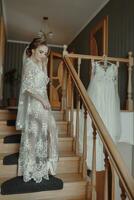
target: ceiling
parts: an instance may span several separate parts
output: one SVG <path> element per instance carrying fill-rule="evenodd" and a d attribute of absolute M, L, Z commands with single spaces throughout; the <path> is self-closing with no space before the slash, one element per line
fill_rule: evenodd
<path fill-rule="evenodd" d="M 48 18 L 49 30 L 53 32 L 53 38 L 47 42 L 50 44 L 58 45 L 69 44 L 89 22 L 104 6 L 109 0 L 3 0 L 3 6 L 4 16 L 6 24 L 6 28 L 8 40 L 27 41 L 27 42 L 34 38 L 41 28 L 42 17 L 47 16 Z"/>

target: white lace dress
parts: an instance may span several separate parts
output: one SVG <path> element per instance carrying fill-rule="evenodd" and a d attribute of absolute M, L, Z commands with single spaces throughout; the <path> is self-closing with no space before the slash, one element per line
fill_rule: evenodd
<path fill-rule="evenodd" d="M 90 83 L 88 88 L 87 91 L 88 94 L 95 106 L 106 127 L 108 130 L 110 135 L 114 141 L 115 142 L 119 141 L 120 136 L 121 132 L 120 113 L 120 107 L 118 91 L 118 82 L 117 84 L 118 78 L 117 79 L 118 71 L 118 67 L 114 64 L 108 65 L 107 68 L 103 68 L 105 67 L 99 63 L 95 62 L 92 62 L 92 75 Z M 87 131 L 88 129 L 87 136 L 87 165 L 89 169 L 92 169 L 92 159 L 93 137 L 93 132 L 91 124 L 91 120 L 89 116 L 87 118 Z M 104 161 L 103 146 L 101 141 L 97 133 L 96 148 L 96 167 L 97 171 L 100 171 L 104 169 Z M 83 110 L 82 108 L 81 118 L 80 129 L 82 133 L 79 138 L 80 148 L 80 152 L 82 152 L 82 148 L 83 138 L 82 140 L 84 122 L 83 117 Z"/>
<path fill-rule="evenodd" d="M 39 66 L 35 63 L 29 58 L 27 58 L 23 68 L 22 78 L 22 82 L 20 92 L 18 111 L 16 125 L 16 130 L 22 130 L 19 158 L 18 165 L 18 174 L 23 176 L 23 180 L 26 182 L 32 179 L 38 183 L 42 181 L 42 178 L 49 179 L 49 174 L 55 175 L 57 165 L 58 157 L 58 132 L 54 118 L 50 110 L 46 110 L 39 101 L 25 92 L 26 90 L 34 94 L 39 95 L 43 97 L 45 102 L 49 104 L 46 87 L 49 80 L 46 72 L 42 71 L 41 66 Z"/>

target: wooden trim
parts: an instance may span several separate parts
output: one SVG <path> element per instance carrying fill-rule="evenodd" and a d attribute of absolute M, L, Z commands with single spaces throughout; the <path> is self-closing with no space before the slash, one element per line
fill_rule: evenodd
<path fill-rule="evenodd" d="M 95 40 L 96 41 L 94 36 L 96 33 L 98 31 L 102 29 L 103 32 L 101 33 L 103 34 L 101 40 L 102 38 L 102 48 L 103 50 L 102 55 L 108 55 L 108 16 L 105 16 L 99 23 L 94 26 L 96 27 L 92 27 L 94 28 L 90 31 L 90 53 L 93 55 L 95 55 L 93 51 L 92 53 L 92 49 L 94 45 Z"/>
<path fill-rule="evenodd" d="M 4 99 L 3 98 L 3 77 L 4 79 L 3 74 L 4 64 L 5 50 L 6 35 L 5 28 L 4 19 L 1 15 L 0 20 L 0 100 Z"/>
<path fill-rule="evenodd" d="M 96 60 L 100 60 L 104 58 L 103 56 L 95 56 L 91 55 L 77 54 L 68 54 L 69 59 L 70 58 L 73 58 L 78 59 L 78 58 L 90 60 L 92 59 Z M 127 58 L 119 58 L 111 57 L 107 57 L 107 60 L 110 61 L 116 62 L 119 61 L 117 62 L 129 63 L 129 59 Z"/>
<path fill-rule="evenodd" d="M 55 52 L 51 51 L 51 55 L 55 57 L 63 59 L 62 58 L 62 54 L 60 53 Z"/>

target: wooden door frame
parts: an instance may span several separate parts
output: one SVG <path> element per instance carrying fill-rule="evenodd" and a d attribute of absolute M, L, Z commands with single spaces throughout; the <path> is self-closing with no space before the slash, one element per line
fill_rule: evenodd
<path fill-rule="evenodd" d="M 51 83 L 49 86 L 49 90 L 48 94 L 49 92 L 49 97 L 50 103 L 53 109 L 55 109 L 59 110 L 61 107 L 61 105 L 57 105 L 61 103 L 60 101 L 58 104 L 58 100 L 57 98 L 57 103 L 53 101 L 53 94 L 54 96 L 53 92 L 53 88 L 52 90 L 54 77 L 53 74 L 54 61 L 53 63 L 55 57 L 55 59 L 61 59 L 62 61 L 62 54 L 60 53 L 51 51 L 50 55 L 49 68 L 49 75 Z"/>
<path fill-rule="evenodd" d="M 93 54 L 92 51 L 94 36 L 94 35 L 98 30 L 102 28 L 103 30 L 103 39 L 102 37 L 103 43 L 103 55 L 108 55 L 108 16 L 105 16 L 100 22 L 95 25 L 90 32 L 90 37 L 89 35 L 90 41 L 90 52 L 91 56 Z"/>

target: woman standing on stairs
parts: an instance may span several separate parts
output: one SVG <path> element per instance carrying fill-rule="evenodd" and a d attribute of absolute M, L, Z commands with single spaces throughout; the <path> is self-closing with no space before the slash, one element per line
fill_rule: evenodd
<path fill-rule="evenodd" d="M 54 118 L 51 111 L 46 88 L 49 81 L 47 74 L 47 70 L 48 54 L 49 50 L 44 39 L 40 38 L 35 38 L 24 51 L 23 60 L 22 78 L 17 116 L 16 129 L 22 131 L 19 157 L 18 166 L 18 174 L 23 176 L 23 181 L 27 182 L 32 179 L 38 183 L 42 181 L 42 179 L 49 179 L 49 174 L 55 175 L 57 165 L 58 157 L 58 132 Z"/>

